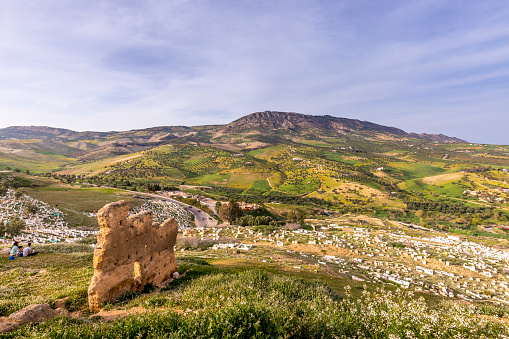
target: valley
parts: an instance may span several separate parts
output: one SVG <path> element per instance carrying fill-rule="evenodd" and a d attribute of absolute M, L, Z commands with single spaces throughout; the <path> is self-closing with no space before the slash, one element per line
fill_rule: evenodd
<path fill-rule="evenodd" d="M 344 317 L 365 306 L 375 308 L 371 330 L 362 333 L 392 333 L 374 319 L 388 311 L 395 324 L 398 311 L 410 319 L 409 303 L 425 317 L 439 314 L 445 319 L 462 318 L 467 327 L 454 327 L 451 333 L 467 338 L 474 331 L 508 334 L 509 306 L 509 146 L 476 144 L 442 135 L 408 133 L 399 129 L 350 119 L 279 112 L 256 112 L 226 125 L 162 127 L 121 132 L 80 132 L 44 127 L 0 128 L 0 217 L 6 226 L 14 217 L 23 220 L 28 227 L 15 235 L 23 242 L 34 241 L 41 254 L 23 266 L 23 258 L 10 262 L 2 258 L 0 311 L 6 316 L 33 302 L 54 303 L 56 299 L 68 296 L 67 308 L 79 322 L 71 331 L 89 331 L 85 292 L 92 275 L 92 253 L 98 227 L 96 213 L 107 202 L 128 200 L 132 214 L 148 209 L 154 211 L 154 221 L 161 223 L 168 217 L 175 217 L 179 225 L 176 254 L 180 275 L 161 292 L 145 291 L 108 304 L 105 311 L 141 314 L 151 327 L 155 309 L 186 323 L 215 313 L 217 303 L 225 313 L 224 322 L 236 321 L 230 313 L 243 308 L 220 299 L 228 283 L 217 283 L 217 279 L 245 285 L 248 279 L 261 279 L 277 285 L 252 284 L 259 295 L 265 288 L 275 293 L 281 284 L 287 286 L 283 299 L 300 291 L 303 283 L 318 297 L 312 301 L 302 294 L 296 303 L 273 310 L 247 296 L 249 307 L 271 313 L 273 318 L 282 319 L 308 301 L 310 309 L 335 304 L 339 313 L 328 309 L 327 317 Z M 23 327 L 18 333 L 32 338 L 34 332 L 59 333 L 61 326 L 37 325 L 32 329 Z M 327 325 L 307 319 L 295 326 L 327 332 Z M 194 292 L 212 303 L 176 300 Z M 116 320 L 115 325 L 144 326 L 129 317 Z M 101 314 L 95 315 L 104 334 L 111 330 Z M 224 211 L 233 204 L 238 204 L 240 213 L 232 217 Z M 77 275 L 73 282 L 61 276 L 65 271 Z M 427 323 L 437 331 L 447 330 L 439 323 Z M 344 324 L 330 330 L 339 333 L 348 326 Z M 3 238 L 5 249 L 12 237 Z M 29 276 L 30 285 L 18 277 Z M 364 325 L 356 323 L 353 333 Z M 416 321 L 428 321 L 414 315 Z M 415 326 L 412 319 L 405 324 Z"/>

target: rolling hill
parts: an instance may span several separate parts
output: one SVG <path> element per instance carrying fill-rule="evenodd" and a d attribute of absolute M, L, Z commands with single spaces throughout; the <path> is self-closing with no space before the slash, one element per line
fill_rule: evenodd
<path fill-rule="evenodd" d="M 317 116 L 295 113 L 267 111 L 249 114 L 226 125 L 190 126 L 163 126 L 137 130 L 101 132 L 87 131 L 79 132 L 66 129 L 38 126 L 14 126 L 0 129 L 0 151 L 7 153 L 19 150 L 48 155 L 74 158 L 84 161 L 91 161 L 138 152 L 169 143 L 210 145 L 228 150 L 252 149 L 278 143 L 299 143 L 303 140 L 326 141 L 331 138 L 337 138 L 372 141 L 385 141 L 389 140 L 400 141 L 408 139 L 462 143 L 467 141 L 439 134 L 422 134 L 408 133 L 400 129 L 358 120 L 328 116 Z M 51 166 L 50 170 L 57 169 Z"/>

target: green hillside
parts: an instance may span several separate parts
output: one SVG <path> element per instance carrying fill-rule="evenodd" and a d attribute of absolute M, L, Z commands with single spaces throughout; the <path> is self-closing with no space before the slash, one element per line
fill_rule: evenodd
<path fill-rule="evenodd" d="M 465 229 L 465 217 L 469 229 L 476 230 L 478 224 L 503 224 L 509 220 L 509 198 L 504 189 L 509 187 L 509 160 L 498 155 L 508 151 L 507 146 L 480 146 L 473 148 L 467 144 L 459 144 L 407 141 L 370 142 L 365 140 L 336 141 L 328 140 L 328 147 L 297 143 L 269 145 L 255 150 L 233 151 L 206 145 L 193 145 L 186 143 L 168 144 L 137 153 L 81 164 L 77 163 L 51 175 L 62 181 L 94 184 L 133 190 L 144 190 L 151 184 L 158 184 L 162 187 L 183 185 L 204 186 L 203 192 L 215 196 L 253 202 L 280 202 L 328 209 L 331 213 L 362 212 L 378 216 L 385 215 L 386 208 L 399 209 L 403 221 L 424 222 L 428 226 L 439 229 Z M 433 208 L 426 209 L 426 218 L 415 217 L 418 210 L 439 204 L 449 207 L 438 211 Z M 463 161 L 466 150 L 470 157 Z"/>

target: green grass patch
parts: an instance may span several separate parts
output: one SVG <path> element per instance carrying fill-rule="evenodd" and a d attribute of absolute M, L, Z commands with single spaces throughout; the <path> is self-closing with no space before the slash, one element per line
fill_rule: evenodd
<path fill-rule="evenodd" d="M 405 163 L 390 163 L 386 171 L 389 174 L 395 178 L 402 180 L 409 180 L 417 178 L 422 178 L 437 175 L 446 172 L 446 170 L 440 167 L 430 165 L 421 163 L 413 163 L 409 164 Z"/>
<path fill-rule="evenodd" d="M 310 193 L 318 189 L 320 185 L 320 181 L 316 178 L 310 178 L 305 178 L 294 184 L 286 183 L 278 187 L 278 191 L 279 190 L 292 194 L 301 195 Z"/>
<path fill-rule="evenodd" d="M 25 189 L 25 193 L 30 196 L 56 207 L 66 214 L 66 221 L 72 226 L 91 226 L 98 227 L 97 219 L 84 215 L 83 212 L 96 212 L 105 205 L 109 203 L 121 200 L 126 200 L 132 207 L 139 207 L 143 203 L 142 199 L 133 197 L 131 193 L 113 189 L 79 189 L 61 185 L 63 186 L 49 186 L 35 189 L 31 188 Z"/>
<path fill-rule="evenodd" d="M 384 291 L 364 294 L 360 299 L 342 298 L 324 284 L 270 274 L 262 271 L 250 270 L 239 273 L 219 273 L 202 276 L 165 293 L 140 298 L 130 303 L 156 312 L 133 316 L 107 323 L 93 323 L 69 319 L 55 319 L 44 324 L 28 326 L 8 335 L 10 337 L 39 338 L 43 337 L 60 338 L 279 338 L 429 338 L 438 334 L 442 338 L 496 338 L 507 334 L 509 329 L 504 325 L 478 316 L 466 306 L 455 304 L 440 305 L 434 308 L 427 306 L 423 300 L 412 299 L 401 291 L 393 293 Z"/>
<path fill-rule="evenodd" d="M 75 247 L 49 245 L 45 246 L 34 246 L 34 250 L 42 252 L 35 257 L 17 258 L 13 261 L 9 261 L 7 257 L 0 257 L 0 314 L 5 316 L 31 304 L 38 303 L 51 303 L 56 299 L 66 296 L 77 296 L 86 291 L 93 274 L 92 261 L 93 255 L 90 251 L 91 247 L 87 245 Z M 52 252 L 50 255 L 43 252 Z"/>
<path fill-rule="evenodd" d="M 248 152 L 247 154 L 259 159 L 270 160 L 271 157 L 277 154 L 282 151 L 286 147 L 279 145 L 281 146 L 275 146 L 263 149 L 255 150 Z"/>
<path fill-rule="evenodd" d="M 272 189 L 269 184 L 267 180 L 256 180 L 253 184 L 248 190 L 243 193 L 248 194 L 262 194 L 271 190 Z"/>
<path fill-rule="evenodd" d="M 229 179 L 230 179 L 231 175 L 230 173 L 218 173 L 214 174 L 207 174 L 197 178 L 195 179 L 199 179 L 203 184 L 208 185 L 208 184 L 219 185 L 228 183 Z"/>
<path fill-rule="evenodd" d="M 5 166 L 13 168 L 27 169 L 33 172 L 43 172 L 54 171 L 62 168 L 67 165 L 75 162 L 75 159 L 67 158 L 59 156 L 41 154 L 33 151 L 22 150 L 14 154 L 0 152 L 0 163 Z"/>

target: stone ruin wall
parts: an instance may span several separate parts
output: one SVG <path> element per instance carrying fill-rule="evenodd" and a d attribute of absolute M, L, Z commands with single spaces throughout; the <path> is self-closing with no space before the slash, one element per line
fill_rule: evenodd
<path fill-rule="evenodd" d="M 127 291 L 140 292 L 147 283 L 157 285 L 170 278 L 177 268 L 174 250 L 178 228 L 177 222 L 172 218 L 168 219 L 161 225 L 153 222 L 153 215 L 151 211 L 144 211 L 128 218 L 129 204 L 124 201 L 118 201 L 104 206 L 98 213 L 98 220 L 100 227 L 97 237 L 97 244 L 95 248 L 93 264 L 94 268 L 94 275 L 88 290 L 89 305 L 90 311 L 98 312 L 104 302 L 116 299 Z"/>

